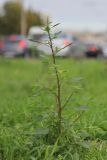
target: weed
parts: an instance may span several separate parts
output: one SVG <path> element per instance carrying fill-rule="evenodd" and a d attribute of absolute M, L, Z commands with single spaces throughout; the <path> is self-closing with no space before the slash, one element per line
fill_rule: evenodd
<path fill-rule="evenodd" d="M 70 148 L 70 150 L 66 156 L 65 155 L 66 159 L 70 159 L 74 154 L 74 157 L 79 157 L 77 150 L 80 150 L 80 147 L 83 151 L 83 148 L 88 148 L 88 143 L 83 142 L 81 142 L 85 140 L 78 136 L 77 135 L 75 130 L 74 132 L 75 125 L 83 115 L 84 111 L 88 109 L 87 108 L 86 106 L 77 107 L 74 112 L 74 114 L 76 110 L 76 114 L 78 115 L 73 118 L 72 123 L 67 119 L 63 116 L 63 113 L 70 101 L 72 97 L 81 87 L 77 86 L 79 85 L 72 86 L 70 95 L 68 95 L 66 99 L 62 96 L 63 90 L 62 83 L 64 86 L 64 80 L 65 80 L 69 81 L 66 78 L 67 71 L 62 69 L 61 68 L 57 63 L 57 59 L 56 57 L 58 53 L 73 43 L 67 44 L 69 45 L 62 47 L 64 48 L 59 48 L 56 46 L 54 46 L 54 40 L 58 37 L 61 32 L 53 32 L 53 29 L 59 25 L 60 24 L 55 24 L 54 26 L 51 22 L 47 21 L 47 26 L 43 29 L 46 34 L 48 35 L 48 39 L 44 42 L 37 42 L 43 44 L 49 47 L 51 51 L 51 63 L 47 61 L 47 64 L 50 64 L 50 77 L 52 76 L 51 80 L 51 84 L 48 83 L 48 87 L 46 87 L 46 86 L 38 90 L 45 90 L 45 95 L 47 89 L 49 93 L 48 97 L 49 95 L 50 97 L 50 93 L 54 96 L 53 105 L 51 102 L 52 107 L 49 109 L 48 113 L 44 113 L 44 117 L 42 121 L 42 128 L 38 128 L 36 131 L 36 138 L 38 141 L 36 140 L 34 144 L 40 147 L 41 147 L 40 141 L 41 143 L 42 141 L 42 145 L 45 145 L 46 149 L 47 150 L 41 150 L 41 156 L 39 157 L 45 157 L 44 159 L 50 160 L 54 158 L 51 157 L 60 157 L 59 159 L 61 159 L 60 155 L 65 152 Z M 80 82 L 81 78 L 80 77 L 75 79 L 74 82 L 79 80 Z M 69 88 L 69 85 L 65 87 Z M 73 82 L 73 77 L 72 79 L 72 84 Z"/>

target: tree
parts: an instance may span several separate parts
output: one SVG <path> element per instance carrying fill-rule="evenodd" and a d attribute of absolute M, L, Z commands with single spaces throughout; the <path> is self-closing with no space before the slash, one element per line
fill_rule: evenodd
<path fill-rule="evenodd" d="M 6 2 L 3 7 L 3 13 L 0 13 L 0 34 L 6 34 L 4 35 L 13 34 L 20 34 L 21 18 L 21 4 L 17 2 L 13 2 L 9 1 L 10 2 Z M 28 31 L 29 27 L 31 27 L 33 25 L 37 25 L 42 26 L 44 22 L 43 21 L 41 17 L 41 14 L 37 12 L 31 10 L 31 9 L 27 9 L 25 10 L 26 18 L 26 22 L 27 26 L 26 30 Z"/>
<path fill-rule="evenodd" d="M 41 14 L 40 13 L 36 13 L 30 9 L 29 9 L 26 14 L 27 28 L 27 32 L 28 30 L 31 26 L 37 25 L 40 26 L 43 26 L 44 23 L 42 19 L 41 18 Z"/>

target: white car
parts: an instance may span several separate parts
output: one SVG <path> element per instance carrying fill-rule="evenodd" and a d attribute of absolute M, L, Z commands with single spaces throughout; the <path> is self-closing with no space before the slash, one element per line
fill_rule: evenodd
<path fill-rule="evenodd" d="M 71 45 L 70 45 L 73 41 L 71 36 L 68 35 L 63 33 L 64 34 L 59 35 L 58 38 L 54 39 L 53 42 L 53 47 L 55 51 L 56 47 L 59 51 L 60 49 L 60 52 L 56 53 L 56 56 L 70 56 L 71 52 Z M 52 54 L 51 51 L 50 47 L 49 47 L 44 44 L 38 44 L 38 49 L 45 53 L 47 55 L 51 55 Z M 49 40 L 48 36 L 46 35 L 44 35 L 41 40 L 43 43 L 44 43 Z"/>
<path fill-rule="evenodd" d="M 28 42 L 27 44 L 28 48 L 33 48 L 31 47 L 35 48 L 35 52 L 36 51 L 40 52 L 39 51 L 47 55 L 51 55 L 51 53 L 52 55 L 51 50 L 47 45 L 43 44 L 44 43 L 49 40 L 48 35 L 46 35 L 46 33 L 39 27 L 31 27 L 28 34 Z M 57 53 L 56 56 L 70 56 L 71 52 L 71 46 L 68 44 L 70 44 L 74 41 L 73 40 L 72 36 L 64 33 L 61 34 L 57 37 L 59 38 L 54 39 L 53 42 L 54 50 L 57 46 L 57 48 L 62 50 L 59 50 L 61 51 Z M 36 40 L 37 41 L 39 42 L 37 43 Z M 64 49 L 60 49 L 62 48 L 64 48 Z M 39 43 L 40 42 L 41 42 L 43 43 Z M 69 47 L 64 47 L 67 46 Z"/>
<path fill-rule="evenodd" d="M 107 58 L 107 43 L 102 43 L 104 44 L 101 44 L 102 51 L 103 53 L 103 57 L 106 58 Z"/>
<path fill-rule="evenodd" d="M 75 37 L 70 34 L 69 34 L 65 32 L 60 32 L 62 33 L 58 35 L 56 39 L 53 39 L 53 46 L 55 51 L 56 47 L 61 51 L 57 53 L 56 56 L 69 57 L 80 58 L 85 57 L 85 53 L 86 49 L 85 45 Z M 42 53 L 46 55 L 51 55 L 52 53 L 50 47 L 49 47 L 43 43 L 45 43 L 45 42 L 49 41 L 48 35 L 46 35 L 46 33 L 40 28 L 42 27 L 31 27 L 28 34 L 28 48 L 34 48 L 33 52 L 35 49 L 35 54 L 39 54 Z M 60 29 L 59 29 L 58 29 L 53 32 L 55 33 L 60 31 Z M 61 49 L 62 48 L 64 49 Z"/>

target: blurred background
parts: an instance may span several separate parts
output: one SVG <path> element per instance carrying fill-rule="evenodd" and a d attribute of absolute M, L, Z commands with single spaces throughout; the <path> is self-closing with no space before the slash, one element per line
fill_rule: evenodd
<path fill-rule="evenodd" d="M 49 17 L 53 24 L 60 23 L 60 28 L 63 32 L 61 36 L 54 42 L 55 46 L 62 47 L 69 44 L 69 43 L 73 42 L 72 46 L 71 46 L 60 54 L 57 56 L 70 57 L 93 57 L 106 58 L 107 56 L 107 10 L 106 11 L 107 1 L 105 0 L 74 0 L 76 1 L 71 0 L 67 0 L 62 2 L 62 0 L 57 1 L 57 0 L 52 1 L 48 0 L 42 1 L 44 0 L 0 0 L 0 54 L 5 57 L 30 57 L 35 56 L 33 57 L 39 58 L 40 52 L 50 55 L 50 50 L 45 46 L 39 44 L 39 45 L 28 40 L 29 37 L 35 40 L 39 40 L 43 41 L 47 38 L 41 30 L 42 26 L 46 25 L 47 17 Z"/>
<path fill-rule="evenodd" d="M 0 160 L 72 160 L 107 160 L 107 0 L 0 0 Z M 53 25 L 60 23 L 53 32 L 54 34 L 61 31 L 57 38 L 53 40 L 53 50 L 61 52 L 55 53 L 55 64 L 53 64 L 52 58 L 48 56 L 52 55 L 50 48 L 44 44 L 48 39 L 48 35 L 43 31 L 43 27 L 47 25 L 47 17 L 51 21 Z M 56 111 L 60 109 L 60 113 Z"/>

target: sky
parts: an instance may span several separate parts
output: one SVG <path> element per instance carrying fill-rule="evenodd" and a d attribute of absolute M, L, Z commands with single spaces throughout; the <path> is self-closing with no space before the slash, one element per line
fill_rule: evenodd
<path fill-rule="evenodd" d="M 22 0 L 24 1 L 24 5 L 25 7 L 29 7 L 37 11 L 43 12 L 44 14 L 49 15 L 54 23 L 59 22 L 61 23 L 61 25 L 66 27 L 71 28 L 75 30 L 84 30 L 82 29 L 89 30 L 107 30 L 107 0 Z M 1 5 L 7 0 L 0 0 L 0 5 Z"/>

